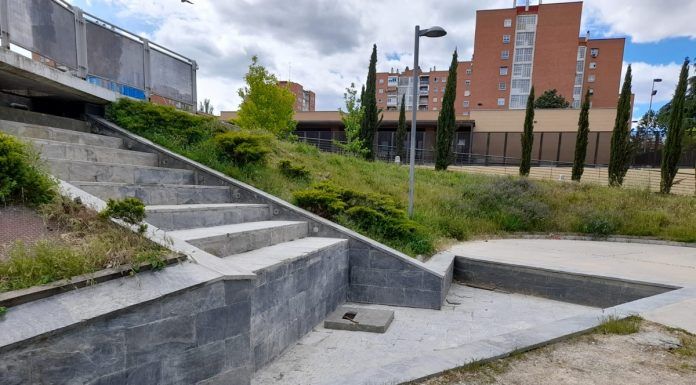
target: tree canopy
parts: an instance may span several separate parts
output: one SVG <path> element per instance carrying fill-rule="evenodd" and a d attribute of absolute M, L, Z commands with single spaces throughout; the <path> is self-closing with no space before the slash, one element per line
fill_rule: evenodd
<path fill-rule="evenodd" d="M 539 109 L 568 108 L 570 104 L 563 96 L 558 93 L 557 89 L 551 89 L 543 92 L 543 94 L 537 98 L 534 102 L 534 108 Z"/>
<path fill-rule="evenodd" d="M 277 78 L 258 63 L 258 58 L 254 55 L 245 78 L 246 86 L 239 89 L 238 93 L 242 100 L 235 123 L 244 129 L 269 131 L 279 137 L 286 137 L 295 129 L 296 123 L 293 119 L 295 99 L 294 94 L 286 87 L 279 86 Z"/>

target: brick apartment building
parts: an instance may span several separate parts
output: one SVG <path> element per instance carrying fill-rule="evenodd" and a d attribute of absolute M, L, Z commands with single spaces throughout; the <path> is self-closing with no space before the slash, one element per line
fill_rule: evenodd
<path fill-rule="evenodd" d="M 473 60 L 458 62 L 455 108 L 457 128 L 453 144 L 456 158 L 465 162 L 495 164 L 515 164 L 521 155 L 521 139 L 526 101 L 533 84 L 537 96 L 550 89 L 557 89 L 572 105 L 566 109 L 540 109 L 536 111 L 532 158 L 543 164 L 572 164 L 574 151 L 580 102 L 586 90 L 591 90 L 590 133 L 586 160 L 588 164 L 608 164 L 611 133 L 615 118 L 620 85 L 625 38 L 591 39 L 588 33 L 580 33 L 582 2 L 569 2 L 518 6 L 514 0 L 510 9 L 477 10 Z M 377 74 L 377 106 L 384 111 L 382 124 L 376 136 L 378 155 L 383 158 L 393 158 L 399 106 L 404 95 L 407 109 L 411 109 L 413 69 L 393 70 Z M 432 69 L 419 75 L 417 105 L 419 110 L 416 141 L 417 157 L 423 161 L 432 161 L 438 113 L 441 109 L 448 73 L 447 68 Z M 299 112 L 295 114 L 298 137 L 323 145 L 331 146 L 332 141 L 346 139 L 340 115 L 335 111 Z"/>
<path fill-rule="evenodd" d="M 615 108 L 620 84 L 625 38 L 591 39 L 589 33 L 579 38 L 582 9 L 582 2 L 545 4 L 541 3 L 537 5 L 514 6 L 508 9 L 486 10 L 477 11 L 473 57 L 471 61 L 463 61 L 458 64 L 455 109 L 458 115 L 469 116 L 473 110 L 505 110 L 524 109 L 531 86 L 534 85 L 537 96 L 546 90 L 555 89 L 570 102 L 572 108 L 579 108 L 585 90 L 591 89 L 593 108 Z M 406 95 L 406 109 L 411 110 L 411 85 L 413 70 L 407 69 L 401 72 L 393 70 L 377 74 L 377 93 L 378 107 L 384 110 L 395 110 L 399 108 L 402 95 Z M 418 110 L 440 111 L 448 72 L 432 70 L 420 73 L 418 85 Z"/>
<path fill-rule="evenodd" d="M 300 112 L 315 111 L 315 93 L 309 90 L 305 90 L 301 84 L 289 81 L 279 81 L 279 86 L 284 87 L 288 87 L 293 94 L 294 94 L 296 98 L 296 102 L 294 108 L 295 112 Z"/>

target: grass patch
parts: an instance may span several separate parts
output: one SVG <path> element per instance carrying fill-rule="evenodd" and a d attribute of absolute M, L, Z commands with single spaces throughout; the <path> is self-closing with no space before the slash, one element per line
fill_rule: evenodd
<path fill-rule="evenodd" d="M 643 190 L 553 181 L 533 181 L 519 178 L 469 174 L 460 172 L 440 172 L 418 168 L 416 174 L 414 223 L 421 227 L 433 244 L 433 250 L 441 249 L 454 242 L 485 236 L 497 236 L 519 232 L 583 233 L 602 237 L 613 235 L 644 236 L 673 241 L 696 242 L 696 197 L 655 194 Z M 212 139 L 220 129 L 210 129 L 209 123 L 197 123 L 206 134 L 195 141 L 183 140 L 187 135 L 174 133 L 181 127 L 178 123 L 169 128 L 160 126 L 176 118 L 149 118 L 149 110 L 162 108 L 128 100 L 128 107 L 119 112 L 122 101 L 111 105 L 109 117 L 117 124 L 171 150 L 283 199 L 295 203 L 295 192 L 310 189 L 316 183 L 329 182 L 335 187 L 363 194 L 371 194 L 388 197 L 400 207 L 406 207 L 408 198 L 408 168 L 380 162 L 368 162 L 355 157 L 320 152 L 312 145 L 276 140 L 271 142 L 265 163 L 239 165 L 222 155 Z M 411 241 L 383 235 L 376 226 L 367 226 L 361 221 L 347 221 L 343 224 L 363 234 L 384 242 L 410 255 L 418 254 Z M 312 178 L 298 177 L 300 173 Z"/>
<path fill-rule="evenodd" d="M 640 329 L 641 324 L 643 320 L 640 316 L 630 316 L 623 319 L 613 315 L 606 318 L 600 325 L 595 328 L 595 332 L 603 334 L 627 335 L 637 333 Z"/>
<path fill-rule="evenodd" d="M 170 252 L 138 234 L 117 225 L 93 211 L 64 197 L 58 196 L 52 201 L 39 207 L 40 212 L 50 221 L 54 222 L 59 228 L 61 236 L 44 239 L 32 244 L 17 242 L 8 249 L 8 258 L 0 263 L 0 292 L 10 291 L 48 283 L 113 267 L 127 265 L 136 270 L 139 265 L 144 262 L 152 263 L 155 268 L 164 267 L 164 258 Z"/>
<path fill-rule="evenodd" d="M 681 346 L 673 350 L 674 353 L 680 356 L 685 357 L 696 357 L 696 336 L 684 331 L 680 331 L 679 335 Z"/>

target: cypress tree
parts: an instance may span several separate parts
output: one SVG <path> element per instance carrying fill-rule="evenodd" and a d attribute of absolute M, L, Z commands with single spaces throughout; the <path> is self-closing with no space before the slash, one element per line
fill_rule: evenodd
<path fill-rule="evenodd" d="M 632 76 L 631 67 L 629 64 L 625 77 L 617 107 L 615 123 L 611 138 L 610 157 L 608 170 L 609 176 L 609 184 L 612 186 L 621 186 L 626 173 L 628 169 L 632 152 L 630 142 L 631 98 L 631 88 Z"/>
<path fill-rule="evenodd" d="M 522 153 L 519 171 L 520 176 L 528 176 L 530 171 L 531 163 L 531 155 L 534 136 L 533 137 L 534 115 L 534 86 L 532 86 L 527 100 L 524 124 L 524 129 L 521 141 L 522 149 Z"/>
<path fill-rule="evenodd" d="M 589 125 L 590 93 L 587 89 L 581 109 L 579 118 L 575 149 L 574 160 L 572 171 L 572 180 L 576 181 L 580 181 L 582 174 L 583 175 L 588 142 Z"/>
<path fill-rule="evenodd" d="M 376 43 L 373 48 L 370 60 L 367 79 L 365 86 L 362 103 L 364 110 L 363 119 L 361 123 L 360 137 L 367 149 L 366 158 L 372 160 L 375 155 L 374 147 L 375 135 L 378 129 L 380 123 L 379 114 L 376 101 L 376 72 L 377 52 Z"/>
<path fill-rule="evenodd" d="M 396 153 L 400 158 L 403 164 L 406 160 L 406 153 L 404 143 L 406 139 L 407 135 L 406 121 L 405 106 L 405 94 L 404 94 L 401 101 L 399 117 L 395 141 L 396 139 Z"/>
<path fill-rule="evenodd" d="M 660 193 L 669 193 L 673 184 L 674 178 L 678 170 L 678 164 L 682 151 L 682 145 L 685 132 L 684 119 L 684 112 L 689 66 L 689 59 L 685 58 L 682 68 L 679 79 L 673 99 L 671 103 L 672 109 L 669 119 L 669 123 L 666 138 L 662 155 Z"/>
<path fill-rule="evenodd" d="M 442 107 L 438 116 L 438 123 L 436 135 L 436 143 L 435 170 L 446 170 L 452 159 L 452 145 L 455 129 L 455 112 L 454 105 L 456 94 L 457 66 L 458 66 L 457 58 L 458 56 L 455 48 L 450 66 L 444 95 L 442 101 Z"/>

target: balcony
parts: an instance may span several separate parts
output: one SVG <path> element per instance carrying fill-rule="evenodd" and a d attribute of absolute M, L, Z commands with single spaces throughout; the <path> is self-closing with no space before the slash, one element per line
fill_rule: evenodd
<path fill-rule="evenodd" d="M 420 86 L 419 89 L 419 94 L 422 95 L 428 95 L 429 91 L 429 86 L 425 85 L 427 86 Z"/>

